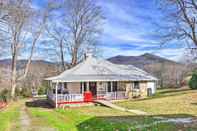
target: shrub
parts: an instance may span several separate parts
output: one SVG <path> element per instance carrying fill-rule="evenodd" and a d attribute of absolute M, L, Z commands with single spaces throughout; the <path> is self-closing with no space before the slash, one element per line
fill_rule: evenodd
<path fill-rule="evenodd" d="M 16 88 L 15 92 L 15 96 L 18 97 L 22 96 L 21 95 L 21 92 L 22 88 Z"/>
<path fill-rule="evenodd" d="M 38 90 L 38 95 L 42 95 L 46 94 L 46 87 L 42 86 L 40 86 Z"/>
<path fill-rule="evenodd" d="M 2 101 L 6 102 L 10 101 L 11 97 L 10 92 L 8 89 L 3 89 L 0 93 L 0 101 Z"/>
<path fill-rule="evenodd" d="M 22 88 L 21 92 L 21 96 L 26 97 L 32 97 L 32 95 L 31 88 Z"/>
<path fill-rule="evenodd" d="M 189 87 L 192 89 L 197 89 L 197 72 L 193 73 L 192 77 L 189 82 Z"/>

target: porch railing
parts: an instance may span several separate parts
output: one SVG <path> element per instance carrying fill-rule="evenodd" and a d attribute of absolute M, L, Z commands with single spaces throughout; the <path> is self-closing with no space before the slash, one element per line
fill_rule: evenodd
<path fill-rule="evenodd" d="M 119 91 L 115 92 L 107 92 L 103 94 L 97 94 L 97 98 L 100 99 L 112 100 L 116 100 L 127 99 L 128 97 L 126 95 L 125 91 Z"/>
<path fill-rule="evenodd" d="M 111 92 L 101 93 L 103 94 L 99 93 L 98 93 L 94 99 L 99 99 L 112 100 L 116 100 L 127 99 L 128 97 L 126 95 L 125 91 L 119 91 L 115 92 Z M 58 94 L 57 97 L 57 101 L 60 102 L 71 102 L 80 101 L 84 101 L 84 95 L 82 94 Z M 54 92 L 48 92 L 48 99 L 52 100 L 54 103 L 56 99 L 56 95 L 52 93 Z"/>
<path fill-rule="evenodd" d="M 59 102 L 66 101 L 67 102 L 82 101 L 84 100 L 84 98 L 83 94 L 57 94 L 57 100 Z M 51 101 L 55 101 L 56 99 L 56 95 L 51 92 L 49 92 L 48 95 L 48 99 L 53 100 Z"/>

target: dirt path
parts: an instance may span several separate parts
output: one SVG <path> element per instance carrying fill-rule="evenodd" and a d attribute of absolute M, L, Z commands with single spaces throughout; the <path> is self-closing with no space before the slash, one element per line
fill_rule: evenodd
<path fill-rule="evenodd" d="M 56 129 L 49 127 L 40 126 L 36 126 L 32 125 L 31 121 L 32 121 L 31 117 L 30 117 L 27 112 L 27 108 L 24 103 L 22 107 L 21 106 L 20 115 L 19 123 L 20 125 L 20 131 L 57 131 Z"/>
<path fill-rule="evenodd" d="M 28 131 L 30 127 L 31 123 L 31 121 L 28 114 L 27 114 L 25 106 L 24 105 L 21 109 L 20 114 L 20 123 L 21 131 Z"/>

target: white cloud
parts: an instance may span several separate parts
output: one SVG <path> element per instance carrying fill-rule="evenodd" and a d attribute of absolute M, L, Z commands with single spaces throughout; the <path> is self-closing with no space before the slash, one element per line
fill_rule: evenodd
<path fill-rule="evenodd" d="M 146 46 L 150 47 L 155 46 L 159 46 L 159 45 L 158 41 L 152 40 L 144 39 L 138 36 L 135 36 L 137 35 L 130 33 L 132 34 L 128 33 L 126 34 L 118 35 L 117 37 L 118 39 L 124 41 L 129 42 L 144 43 L 139 45 L 139 44 L 132 43 L 132 44 L 144 47 L 148 47 Z"/>
<path fill-rule="evenodd" d="M 159 45 L 157 41 L 145 38 L 143 37 L 148 34 L 146 33 L 148 32 L 146 29 L 139 27 L 136 26 L 136 23 L 138 26 L 141 21 L 140 19 L 133 15 L 132 16 L 133 13 L 131 9 L 126 5 L 124 3 L 124 6 L 118 4 L 120 3 L 112 1 L 104 2 L 100 1 L 99 4 L 103 7 L 104 11 L 104 15 L 106 15 L 106 20 L 104 26 L 104 31 L 102 39 L 103 44 L 104 43 L 108 43 L 113 46 L 114 45 L 122 44 L 125 43 L 133 45 L 138 47 L 138 49 L 148 47 L 158 47 Z"/>
<path fill-rule="evenodd" d="M 106 17 L 111 20 L 113 19 L 124 22 L 132 23 L 136 23 L 137 21 L 136 22 L 137 18 L 134 16 L 133 16 L 131 11 L 127 9 L 125 3 L 124 6 L 120 5 L 117 0 L 116 2 L 114 1 L 106 1 L 102 2 L 104 1 L 99 1 L 98 3 L 102 8 Z"/>
<path fill-rule="evenodd" d="M 175 49 L 171 48 L 167 48 L 165 49 L 161 49 L 157 51 L 153 51 L 156 52 L 154 54 L 164 57 L 168 59 L 170 59 L 176 61 L 180 61 L 181 58 L 184 54 L 186 50 L 185 48 L 177 48 Z"/>
<path fill-rule="evenodd" d="M 104 43 L 110 41 L 112 45 L 124 43 L 129 43 L 130 45 L 137 46 L 140 48 L 151 47 L 158 47 L 160 46 L 158 42 L 154 40 L 146 39 L 142 37 L 142 33 L 138 32 L 133 32 L 130 28 L 122 27 L 119 25 L 115 25 L 108 23 L 104 25 L 104 31 L 103 35 L 102 40 Z M 122 46 L 124 46 L 123 44 Z"/>

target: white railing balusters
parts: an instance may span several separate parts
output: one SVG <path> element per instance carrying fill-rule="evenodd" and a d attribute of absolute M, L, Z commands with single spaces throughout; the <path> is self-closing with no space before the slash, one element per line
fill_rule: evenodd
<path fill-rule="evenodd" d="M 66 101 L 70 102 L 75 101 L 83 101 L 83 94 L 60 94 L 56 95 L 58 96 L 58 101 Z M 55 94 L 52 93 L 48 93 L 48 98 L 54 101 L 55 99 Z"/>
<path fill-rule="evenodd" d="M 115 100 L 122 99 L 126 99 L 127 97 L 125 93 L 125 91 L 118 91 L 116 92 L 109 92 L 97 94 L 97 98 L 101 99 L 103 98 L 107 100 Z M 57 95 L 58 97 L 58 101 L 72 102 L 75 101 L 83 101 L 84 99 L 84 98 L 83 94 L 59 94 Z M 55 94 L 52 93 L 54 92 L 48 92 L 48 99 L 55 101 Z"/>
<path fill-rule="evenodd" d="M 99 94 L 96 96 L 100 97 L 98 96 L 102 97 L 107 100 L 114 100 L 123 99 L 127 98 L 125 92 L 126 91 L 119 91 L 115 92 L 107 92 L 104 94 Z"/>

